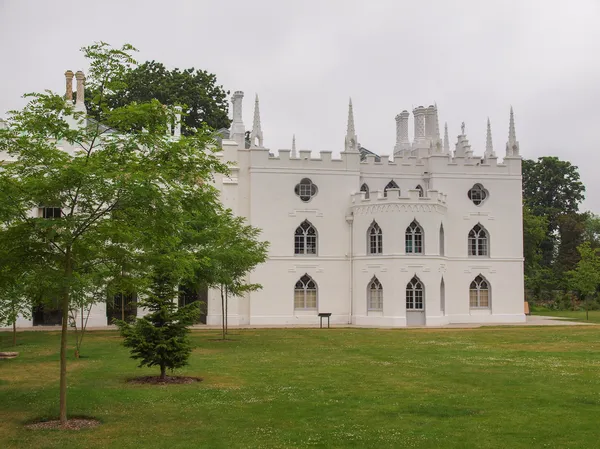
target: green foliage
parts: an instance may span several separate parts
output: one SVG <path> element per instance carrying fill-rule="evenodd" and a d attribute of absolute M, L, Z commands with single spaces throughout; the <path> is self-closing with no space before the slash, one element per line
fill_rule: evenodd
<path fill-rule="evenodd" d="M 556 157 L 540 157 L 537 161 L 529 160 L 522 160 L 523 188 L 523 204 L 528 207 L 534 215 L 545 217 L 548 222 L 548 229 L 546 237 L 540 244 L 542 255 L 541 266 L 550 267 L 554 263 L 557 252 L 558 239 L 559 217 L 563 215 L 577 212 L 580 203 L 584 198 L 585 187 L 580 180 L 578 168 L 567 161 L 562 161 Z"/>
<path fill-rule="evenodd" d="M 584 242 L 576 248 L 580 255 L 580 259 L 576 266 L 576 268 L 568 273 L 570 278 L 570 287 L 574 290 L 578 291 L 586 298 L 594 296 L 600 284 L 600 258 L 596 249 L 592 249 L 590 242 Z"/>
<path fill-rule="evenodd" d="M 160 366 L 161 379 L 165 378 L 167 369 L 181 368 L 186 365 L 192 349 L 188 336 L 189 328 L 198 318 L 200 311 L 197 303 L 178 308 L 175 301 L 177 282 L 168 272 L 156 275 L 147 294 L 147 298 L 139 304 L 148 310 L 147 314 L 137 319 L 133 325 L 121 320 L 115 321 L 124 339 L 124 345 L 131 349 L 131 357 L 140 361 L 139 366 Z"/>
<path fill-rule="evenodd" d="M 188 126 L 182 130 L 185 135 L 192 135 L 195 129 L 202 129 L 205 125 L 215 130 L 229 127 L 227 96 L 229 92 L 224 90 L 222 86 L 217 84 L 216 76 L 205 71 L 192 68 L 183 70 L 176 69 L 168 70 L 162 63 L 154 61 L 148 61 L 123 74 L 123 82 L 106 94 L 106 104 L 113 109 L 135 104 L 146 103 L 156 100 L 161 104 L 172 106 L 182 105 L 184 114 L 183 123 Z M 94 102 L 90 100 L 88 107 L 92 116 L 98 118 L 101 114 Z M 130 129 L 122 124 L 113 124 L 120 129 Z M 95 88 L 94 93 L 99 92 Z"/>
<path fill-rule="evenodd" d="M 91 121 L 83 112 L 78 112 L 61 96 L 48 91 L 27 95 L 29 102 L 22 111 L 11 111 L 7 129 L 0 129 L 0 150 L 9 154 L 14 161 L 4 165 L 0 175 L 0 249 L 12 257 L 0 259 L 0 271 L 13 268 L 15 259 L 21 272 L 35 277 L 35 288 L 46 298 L 60 298 L 63 321 L 61 345 L 61 422 L 66 422 L 66 359 L 68 314 L 74 298 L 84 296 L 93 297 L 99 277 L 105 284 L 122 282 L 124 270 L 141 291 L 150 281 L 145 265 L 170 264 L 171 274 L 176 277 L 193 269 L 193 256 L 181 246 L 192 213 L 181 204 L 192 204 L 196 216 L 219 209 L 218 192 L 207 182 L 215 172 L 226 173 L 227 169 L 208 148 L 213 142 L 211 132 L 205 128 L 196 130 L 176 141 L 167 135 L 167 122 L 173 118 L 173 110 L 162 105 L 156 100 L 118 105 L 111 104 L 110 98 L 127 88 L 130 72 L 135 64 L 131 45 L 117 50 L 102 42 L 82 49 L 90 64 L 86 82 L 92 94 L 88 101 L 96 119 Z M 46 218 L 42 212 L 44 207 L 60 208 L 60 213 Z"/>

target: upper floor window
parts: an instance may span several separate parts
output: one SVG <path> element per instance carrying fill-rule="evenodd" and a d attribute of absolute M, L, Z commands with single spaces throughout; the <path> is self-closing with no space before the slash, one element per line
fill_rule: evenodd
<path fill-rule="evenodd" d="M 400 187 L 394 182 L 396 181 L 392 180 L 385 186 L 384 191 L 384 197 L 387 197 L 387 190 L 391 188 L 397 189 Z"/>
<path fill-rule="evenodd" d="M 489 237 L 487 232 L 481 224 L 476 224 L 471 230 L 468 235 L 468 256 L 488 256 L 489 250 Z"/>
<path fill-rule="evenodd" d="M 318 189 L 316 185 L 308 178 L 303 178 L 295 187 L 295 194 L 300 197 L 303 202 L 308 202 L 318 193 Z"/>
<path fill-rule="evenodd" d="M 413 222 L 407 227 L 405 235 L 405 250 L 407 254 L 423 254 L 423 231 L 420 225 L 414 219 Z"/>
<path fill-rule="evenodd" d="M 317 255 L 317 233 L 315 228 L 307 219 L 299 225 L 295 231 L 294 244 L 294 254 L 299 255 L 305 254 L 312 255 Z"/>
<path fill-rule="evenodd" d="M 39 210 L 39 216 L 42 218 L 51 219 L 56 218 L 60 218 L 62 213 L 62 209 L 58 207 L 40 207 Z"/>
<path fill-rule="evenodd" d="M 383 289 L 381 284 L 379 280 L 374 276 L 368 286 L 368 310 L 375 311 L 381 311 L 383 307 Z"/>
<path fill-rule="evenodd" d="M 443 224 L 440 225 L 439 236 L 439 252 L 440 256 L 444 256 L 445 254 L 445 242 L 444 229 Z"/>
<path fill-rule="evenodd" d="M 424 310 L 424 293 L 423 286 L 421 282 L 417 276 L 414 276 L 411 280 L 406 287 L 406 310 Z"/>
<path fill-rule="evenodd" d="M 424 197 L 424 190 L 422 186 L 421 185 L 417 185 L 416 190 L 420 191 L 419 192 L 419 197 Z"/>
<path fill-rule="evenodd" d="M 469 300 L 470 304 L 470 308 L 489 308 L 490 304 L 490 289 L 488 281 L 481 275 L 479 275 L 470 283 L 470 296 Z"/>
<path fill-rule="evenodd" d="M 312 310 L 317 309 L 317 285 L 313 279 L 307 274 L 305 274 L 296 282 L 294 290 L 294 309 L 299 310 Z"/>
<path fill-rule="evenodd" d="M 360 189 L 361 192 L 365 192 L 365 199 L 369 199 L 370 195 L 370 193 L 368 185 L 365 183 L 363 183 Z"/>
<path fill-rule="evenodd" d="M 378 224 L 374 220 L 369 228 L 367 233 L 368 253 L 371 254 L 382 254 L 382 231 Z"/>
<path fill-rule="evenodd" d="M 488 196 L 488 192 L 481 184 L 477 183 L 468 191 L 468 197 L 474 204 L 478 206 L 486 200 Z"/>

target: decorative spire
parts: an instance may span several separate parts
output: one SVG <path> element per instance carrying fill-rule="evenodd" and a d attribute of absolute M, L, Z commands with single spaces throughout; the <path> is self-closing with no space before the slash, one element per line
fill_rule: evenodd
<path fill-rule="evenodd" d="M 293 135 L 292 144 L 292 149 L 291 154 L 292 152 L 292 158 L 296 158 L 297 157 L 296 144 L 295 134 Z"/>
<path fill-rule="evenodd" d="M 263 146 L 263 136 L 261 128 L 260 114 L 259 105 L 259 99 L 256 93 L 255 102 L 254 117 L 253 122 L 253 126 L 250 138 L 251 142 L 251 148 L 257 148 L 255 147 L 262 148 Z M 256 143 L 258 139 L 258 144 Z"/>
<path fill-rule="evenodd" d="M 347 127 L 347 133 L 345 139 L 345 152 L 358 152 L 358 148 L 357 139 L 354 122 L 353 110 L 352 101 L 350 97 L 349 102 L 348 118 Z"/>
<path fill-rule="evenodd" d="M 509 131 L 508 141 L 506 147 L 506 157 L 519 157 L 519 144 L 516 138 L 516 136 L 513 109 L 511 105 L 510 112 Z"/>
<path fill-rule="evenodd" d="M 448 132 L 448 126 L 446 121 L 445 125 L 444 140 L 443 149 L 444 147 L 444 153 L 449 153 L 450 151 L 449 139 Z"/>
<path fill-rule="evenodd" d="M 491 126 L 489 117 L 488 116 L 487 123 L 486 145 L 486 149 L 484 155 L 485 158 L 495 157 L 492 140 Z"/>

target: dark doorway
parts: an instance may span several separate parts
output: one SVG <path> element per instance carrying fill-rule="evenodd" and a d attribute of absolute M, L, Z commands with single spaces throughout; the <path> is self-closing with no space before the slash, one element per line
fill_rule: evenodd
<path fill-rule="evenodd" d="M 59 301 L 56 299 L 52 300 L 46 301 L 34 307 L 32 311 L 33 326 L 45 326 L 62 325 L 62 314 L 59 305 Z"/>
<path fill-rule="evenodd" d="M 208 288 L 206 287 L 197 287 L 186 285 L 180 285 L 179 290 L 179 299 L 178 303 L 179 307 L 182 307 L 189 304 L 200 301 L 199 307 L 201 312 L 200 317 L 197 323 L 206 324 Z"/>
<path fill-rule="evenodd" d="M 134 320 L 137 315 L 137 295 L 130 293 L 116 293 L 107 300 L 106 310 L 107 316 L 107 324 L 113 324 L 114 320 L 134 321 Z"/>

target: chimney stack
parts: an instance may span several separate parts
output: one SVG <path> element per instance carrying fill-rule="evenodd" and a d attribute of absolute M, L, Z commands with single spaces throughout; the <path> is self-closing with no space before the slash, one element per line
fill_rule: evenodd
<path fill-rule="evenodd" d="M 84 90 L 85 74 L 81 71 L 77 71 L 75 76 L 77 83 L 77 91 L 76 97 L 75 110 L 86 113 L 87 112 L 84 101 L 85 92 Z"/>
<path fill-rule="evenodd" d="M 242 118 L 242 101 L 245 94 L 241 91 L 234 91 L 232 98 L 232 107 L 233 111 L 232 116 L 232 122 L 230 132 L 230 138 L 236 141 L 241 148 L 245 148 L 245 127 Z"/>
<path fill-rule="evenodd" d="M 67 70 L 65 73 L 66 83 L 66 89 L 65 98 L 67 105 L 72 106 L 73 102 L 73 80 L 74 74 L 71 70 Z"/>
<path fill-rule="evenodd" d="M 409 115 L 408 111 L 404 110 L 399 114 L 395 117 L 396 121 L 396 144 L 394 150 L 395 153 L 409 147 L 410 143 L 408 135 L 408 125 Z"/>

